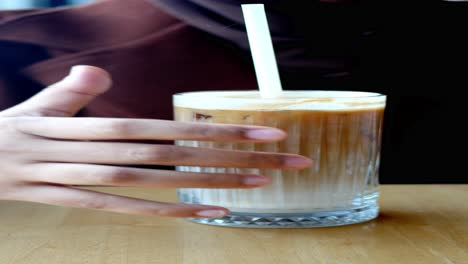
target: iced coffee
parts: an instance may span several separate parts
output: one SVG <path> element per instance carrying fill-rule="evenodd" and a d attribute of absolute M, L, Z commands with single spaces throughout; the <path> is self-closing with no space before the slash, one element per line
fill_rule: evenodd
<path fill-rule="evenodd" d="M 291 153 L 308 157 L 314 161 L 313 167 L 302 170 L 285 170 L 246 168 L 215 168 L 180 166 L 176 170 L 189 172 L 259 174 L 272 178 L 272 184 L 258 189 L 180 189 L 178 193 L 181 202 L 223 206 L 230 209 L 232 214 L 218 219 L 192 219 L 202 223 L 233 226 L 274 227 L 307 227 L 340 225 L 361 222 L 375 218 L 378 213 L 378 176 L 382 127 L 386 97 L 376 93 L 329 91 L 284 91 L 282 97 L 270 99 L 261 99 L 258 91 L 233 91 L 229 92 L 197 92 L 174 95 L 175 120 L 188 122 L 242 124 L 274 127 L 287 131 L 288 137 L 284 141 L 271 143 L 246 143 L 183 141 L 176 141 L 177 145 L 194 147 L 249 151 Z"/>

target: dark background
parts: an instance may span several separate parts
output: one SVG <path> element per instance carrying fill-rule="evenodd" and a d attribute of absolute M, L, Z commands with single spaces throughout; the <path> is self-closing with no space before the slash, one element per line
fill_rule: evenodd
<path fill-rule="evenodd" d="M 409 4 L 383 4 L 379 6 L 381 15 L 378 19 L 378 32 L 376 36 L 377 46 L 374 58 L 365 70 L 369 79 L 369 84 L 381 87 L 382 91 L 389 95 L 386 116 L 382 160 L 381 183 L 468 183 L 468 176 L 466 170 L 466 141 L 467 132 L 465 124 L 468 102 L 465 92 L 468 88 L 468 43 L 466 39 L 468 20 L 468 3 L 441 2 L 422 4 L 417 3 Z"/>
<path fill-rule="evenodd" d="M 297 74 L 291 77 L 283 69 L 282 76 L 284 86 L 289 88 L 302 87 L 319 87 L 325 89 L 352 90 L 378 92 L 388 95 L 387 109 L 385 115 L 383 144 L 380 175 L 381 183 L 468 183 L 468 174 L 465 168 L 466 137 L 467 133 L 465 126 L 468 101 L 465 92 L 468 88 L 468 2 L 427 1 L 423 4 L 419 1 L 383 1 L 365 0 L 357 7 L 353 4 L 350 8 L 337 9 L 329 13 L 327 8 L 323 8 L 322 12 L 310 13 L 316 6 L 312 3 L 310 8 L 294 14 L 303 19 L 303 25 L 311 21 L 308 43 L 309 47 L 317 47 L 318 36 L 324 36 L 328 38 L 322 49 L 325 53 L 328 47 L 340 49 L 340 41 L 347 42 L 346 33 L 356 28 L 363 29 L 367 32 L 353 49 L 350 54 L 355 57 L 350 76 L 329 81 L 324 78 L 317 81 L 310 77 L 311 72 L 307 72 L 302 76 Z"/>

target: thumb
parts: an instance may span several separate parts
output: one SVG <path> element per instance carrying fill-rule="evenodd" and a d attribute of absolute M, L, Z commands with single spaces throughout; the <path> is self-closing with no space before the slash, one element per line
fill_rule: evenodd
<path fill-rule="evenodd" d="M 112 82 L 109 74 L 104 70 L 96 67 L 88 66 L 74 66 L 71 70 L 69 75 L 59 82 L 48 87 L 33 97 L 22 103 L 12 108 L 6 110 L 0 113 L 0 117 L 25 116 L 49 116 L 64 117 L 73 116 L 81 109 L 91 102 L 95 98 L 109 89 Z"/>

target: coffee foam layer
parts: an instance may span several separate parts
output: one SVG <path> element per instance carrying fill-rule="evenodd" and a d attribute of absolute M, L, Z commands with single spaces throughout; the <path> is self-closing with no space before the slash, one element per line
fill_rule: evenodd
<path fill-rule="evenodd" d="M 377 93 L 361 92 L 335 91 L 284 91 L 281 97 L 269 99 L 261 98 L 259 91 L 204 91 L 200 92 L 183 93 L 174 95 L 173 102 L 175 107 L 215 110 L 253 110 L 262 111 L 283 110 L 312 110 L 333 111 L 374 109 L 384 108 L 386 103 L 386 96 Z"/>

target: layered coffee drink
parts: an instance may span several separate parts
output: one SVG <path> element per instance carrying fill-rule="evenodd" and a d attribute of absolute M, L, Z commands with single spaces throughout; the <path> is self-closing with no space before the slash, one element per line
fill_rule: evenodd
<path fill-rule="evenodd" d="M 273 227 L 303 227 L 340 225 L 365 221 L 377 217 L 378 176 L 382 127 L 386 97 L 376 93 L 325 91 L 284 91 L 280 98 L 262 99 L 258 91 L 233 91 L 231 92 L 199 92 L 174 95 L 175 120 L 189 122 L 240 124 L 275 127 L 287 131 L 288 137 L 284 141 L 271 143 L 244 143 L 184 141 L 177 141 L 176 145 L 195 147 L 250 151 L 290 153 L 308 157 L 314 161 L 313 166 L 303 170 L 274 170 L 250 168 L 214 168 L 181 166 L 176 169 L 182 171 L 214 173 L 243 173 L 264 175 L 272 179 L 272 183 L 268 186 L 256 189 L 182 189 L 178 190 L 180 201 L 187 203 L 196 203 L 222 206 L 230 209 L 232 213 L 228 216 L 218 219 L 192 219 L 202 223 L 236 226 Z"/>

